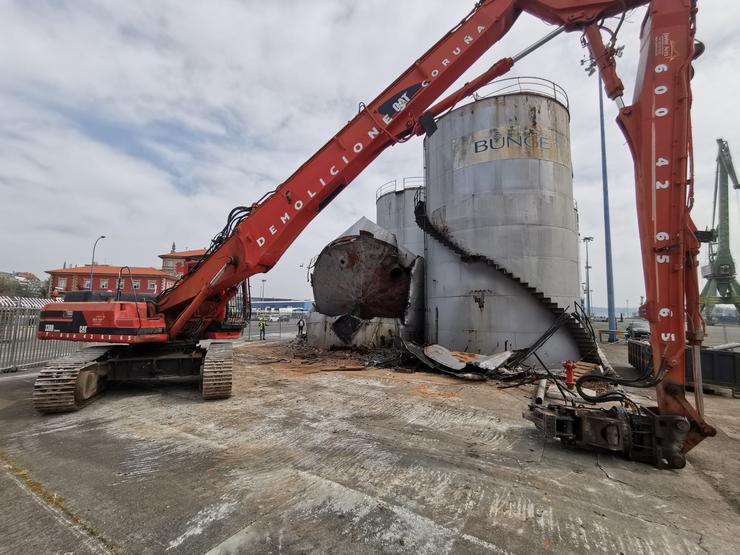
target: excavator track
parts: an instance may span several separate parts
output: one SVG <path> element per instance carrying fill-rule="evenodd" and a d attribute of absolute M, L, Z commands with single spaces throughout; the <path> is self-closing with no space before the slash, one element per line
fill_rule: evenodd
<path fill-rule="evenodd" d="M 207 400 L 224 399 L 230 397 L 232 389 L 232 376 L 233 352 L 231 343 L 211 343 L 206 354 L 201 371 L 201 385 L 202 399 Z"/>
<path fill-rule="evenodd" d="M 75 411 L 96 399 L 103 390 L 103 383 L 100 379 L 100 362 L 113 347 L 109 346 L 99 346 L 86 348 L 67 356 L 54 360 L 41 370 L 34 384 L 33 395 L 33 404 L 37 411 L 44 413 L 55 413 Z"/>

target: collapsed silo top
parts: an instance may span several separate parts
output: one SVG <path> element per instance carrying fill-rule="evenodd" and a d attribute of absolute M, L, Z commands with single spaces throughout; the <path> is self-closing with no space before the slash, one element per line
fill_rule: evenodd
<path fill-rule="evenodd" d="M 404 318 L 407 307 L 411 282 L 412 269 L 418 257 L 398 246 L 393 235 L 363 217 L 340 237 L 327 245 L 317 257 L 311 279 L 317 311 L 328 316 L 352 314 L 361 318 L 388 317 Z"/>

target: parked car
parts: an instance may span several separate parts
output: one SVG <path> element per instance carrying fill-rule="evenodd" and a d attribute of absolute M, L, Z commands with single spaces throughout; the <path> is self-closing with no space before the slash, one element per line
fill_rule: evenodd
<path fill-rule="evenodd" d="M 625 338 L 630 339 L 648 339 L 650 336 L 650 328 L 648 322 L 644 320 L 637 320 L 629 323 L 626 328 L 625 333 Z"/>

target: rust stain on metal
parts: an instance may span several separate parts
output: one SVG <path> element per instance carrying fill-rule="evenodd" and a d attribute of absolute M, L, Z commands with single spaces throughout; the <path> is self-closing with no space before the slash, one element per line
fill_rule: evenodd
<path fill-rule="evenodd" d="M 485 307 L 485 296 L 487 291 L 483 290 L 471 290 L 471 294 L 474 301 L 478 306 L 481 311 L 483 311 Z"/>
<path fill-rule="evenodd" d="M 447 368 L 454 370 L 463 370 L 465 367 L 465 363 L 461 361 L 456 357 L 449 350 L 442 346 L 437 344 L 433 344 L 422 348 L 425 355 L 437 363 Z"/>
<path fill-rule="evenodd" d="M 466 364 L 470 364 L 481 361 L 485 359 L 485 357 L 479 354 L 466 352 L 456 351 L 451 351 L 451 354 L 460 361 Z"/>

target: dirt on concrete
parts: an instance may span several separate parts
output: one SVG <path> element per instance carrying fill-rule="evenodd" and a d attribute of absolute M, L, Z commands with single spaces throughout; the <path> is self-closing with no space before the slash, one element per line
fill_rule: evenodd
<path fill-rule="evenodd" d="M 471 383 L 440 375 L 365 368 L 365 359 L 341 352 L 323 356 L 293 350 L 286 342 L 251 342 L 236 350 L 234 395 L 225 401 L 202 402 L 195 388 L 184 386 L 116 389 L 80 412 L 54 416 L 38 416 L 31 407 L 32 372 L 0 379 L 0 502 L 0 553 L 297 553 L 302 552 L 351 553 L 736 553 L 740 522 L 740 400 L 715 395 L 705 399 L 707 416 L 721 432 L 690 453 L 686 469 L 663 471 L 614 456 L 562 449 L 558 443 L 546 443 L 532 424 L 521 417 L 531 387 L 500 390 L 495 382 Z"/>

